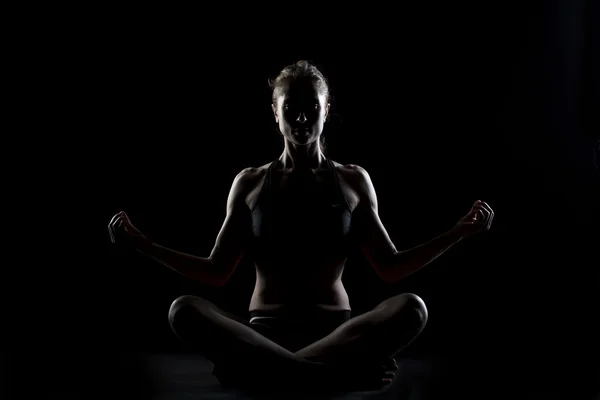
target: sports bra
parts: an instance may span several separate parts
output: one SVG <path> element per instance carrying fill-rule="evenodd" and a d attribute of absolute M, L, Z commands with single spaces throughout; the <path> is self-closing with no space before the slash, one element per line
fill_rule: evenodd
<path fill-rule="evenodd" d="M 253 251 L 255 260 L 274 260 L 283 258 L 288 261 L 301 261 L 306 258 L 316 259 L 338 257 L 345 257 L 348 249 L 351 227 L 351 207 L 341 188 L 338 173 L 332 161 L 327 159 L 326 185 L 305 185 L 301 183 L 283 189 L 273 183 L 272 172 L 279 160 L 274 161 L 269 165 L 257 201 L 252 210 Z"/>

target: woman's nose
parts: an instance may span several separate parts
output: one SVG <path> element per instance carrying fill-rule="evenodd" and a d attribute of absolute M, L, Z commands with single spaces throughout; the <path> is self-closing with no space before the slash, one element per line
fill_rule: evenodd
<path fill-rule="evenodd" d="M 298 116 L 297 121 L 301 123 L 305 123 L 307 120 L 306 116 L 304 112 L 301 112 Z"/>

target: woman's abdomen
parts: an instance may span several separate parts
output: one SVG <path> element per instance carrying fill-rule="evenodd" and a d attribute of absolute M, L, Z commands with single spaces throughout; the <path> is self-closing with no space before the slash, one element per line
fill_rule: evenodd
<path fill-rule="evenodd" d="M 257 274 L 257 280 L 251 300 L 249 310 L 269 310 L 283 308 L 320 308 L 328 310 L 350 310 L 349 298 L 340 278 L 332 282 L 320 280 L 317 285 L 314 280 L 294 279 L 296 280 L 270 279 L 266 279 Z"/>

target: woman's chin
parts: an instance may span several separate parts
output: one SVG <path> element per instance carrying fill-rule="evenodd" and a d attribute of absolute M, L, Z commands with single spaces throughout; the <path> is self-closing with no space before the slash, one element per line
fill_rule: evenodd
<path fill-rule="evenodd" d="M 290 138 L 293 143 L 299 145 L 307 145 L 315 141 L 316 139 L 310 132 L 306 131 L 295 131 L 291 133 Z"/>

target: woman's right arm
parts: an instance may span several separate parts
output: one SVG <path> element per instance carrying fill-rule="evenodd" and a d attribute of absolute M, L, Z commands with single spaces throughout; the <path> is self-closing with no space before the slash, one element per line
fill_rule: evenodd
<path fill-rule="evenodd" d="M 116 215 L 108 226 L 113 242 L 124 241 L 140 252 L 152 258 L 178 273 L 201 283 L 214 286 L 223 286 L 235 270 L 248 246 L 251 233 L 251 224 L 250 211 L 245 201 L 246 196 L 254 179 L 253 169 L 245 169 L 236 176 L 233 183 L 228 197 L 225 221 L 218 235 L 212 251 L 209 257 L 201 257 L 176 251 L 154 243 L 148 239 L 132 225 L 126 214 L 122 212 Z"/>

